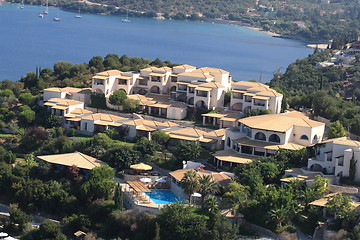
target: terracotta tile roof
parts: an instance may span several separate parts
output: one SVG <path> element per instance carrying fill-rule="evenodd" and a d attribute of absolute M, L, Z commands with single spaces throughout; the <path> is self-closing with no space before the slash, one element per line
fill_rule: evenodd
<path fill-rule="evenodd" d="M 207 73 L 200 72 L 196 72 L 196 70 L 192 72 L 186 72 L 178 74 L 178 76 L 182 76 L 191 77 L 203 79 L 213 79 L 213 76 Z"/>
<path fill-rule="evenodd" d="M 79 108 L 74 109 L 71 113 L 71 114 L 80 115 L 92 113 L 94 112 L 85 109 Z"/>
<path fill-rule="evenodd" d="M 259 141 L 250 139 L 246 137 L 242 137 L 244 138 L 241 138 L 233 140 L 234 143 L 240 144 L 242 145 L 254 147 L 267 149 L 270 150 L 275 150 L 284 149 L 293 150 L 297 150 L 305 148 L 306 147 L 295 143 L 279 144 L 267 142 Z"/>
<path fill-rule="evenodd" d="M 124 119 L 124 118 L 109 114 L 98 113 L 94 113 L 96 114 L 93 114 L 82 117 L 82 119 L 86 120 L 101 121 L 116 122 L 116 121 Z"/>
<path fill-rule="evenodd" d="M 74 165 L 80 168 L 90 170 L 96 167 L 107 164 L 105 162 L 98 160 L 97 159 L 79 152 L 73 152 L 75 153 L 60 154 L 52 155 L 38 156 L 38 158 L 42 160 L 50 163 L 62 165 L 67 166 L 72 166 Z"/>
<path fill-rule="evenodd" d="M 258 157 L 256 156 L 241 154 L 240 154 L 230 149 L 226 150 L 217 151 L 214 155 L 213 153 L 213 155 L 215 158 L 221 161 L 236 163 L 241 164 L 245 164 L 250 163 L 255 159 Z"/>
<path fill-rule="evenodd" d="M 347 137 L 342 137 L 338 138 L 330 139 L 320 142 L 322 143 L 326 143 L 331 142 L 335 144 L 348 146 L 355 147 L 360 147 L 360 141 L 351 140 L 346 138 Z"/>
<path fill-rule="evenodd" d="M 197 86 L 204 87 L 217 88 L 215 89 L 219 88 L 225 88 L 225 87 L 218 83 L 213 82 L 209 82 L 207 83 L 203 83 Z"/>
<path fill-rule="evenodd" d="M 174 66 L 173 69 L 178 69 L 176 68 L 183 69 L 196 69 L 196 67 L 186 64 L 182 64 L 184 65 Z"/>
<path fill-rule="evenodd" d="M 171 132 L 169 132 L 170 137 L 179 139 L 188 140 L 198 140 L 206 134 L 206 132 L 195 128 L 184 128 Z"/>
<path fill-rule="evenodd" d="M 226 131 L 226 129 L 224 128 L 216 130 L 204 134 L 204 137 L 221 137 L 225 135 Z"/>
<path fill-rule="evenodd" d="M 189 171 L 196 171 L 196 173 L 200 176 L 205 176 L 210 175 L 213 181 L 217 182 L 220 186 L 224 187 L 228 185 L 231 181 L 231 178 L 227 175 L 224 173 L 212 172 L 204 171 L 200 171 L 196 169 L 181 169 L 168 173 L 178 181 L 181 181 L 184 176 L 185 173 Z"/>
<path fill-rule="evenodd" d="M 114 76 L 121 75 L 122 72 L 118 70 L 107 70 L 109 71 L 105 71 L 97 73 L 96 73 L 95 77 L 98 76 Z"/>
<path fill-rule="evenodd" d="M 54 87 L 50 88 L 47 88 L 42 91 L 60 92 L 69 92 L 76 93 L 81 91 L 85 89 L 83 88 L 77 88 L 71 87 L 67 87 L 61 88 Z"/>
<path fill-rule="evenodd" d="M 229 72 L 219 68 L 204 67 L 202 68 L 196 69 L 195 71 L 206 73 L 211 73 L 209 74 L 215 73 L 228 74 Z"/>
<path fill-rule="evenodd" d="M 324 126 L 325 124 L 320 122 L 308 119 L 305 115 L 297 113 L 283 113 L 281 114 L 268 114 L 239 119 L 238 121 L 243 124 L 251 128 L 260 129 L 279 132 L 286 132 L 291 128 L 295 126 L 309 127 L 313 127 Z"/>
<path fill-rule="evenodd" d="M 82 105 L 85 103 L 79 101 L 67 99 L 59 98 L 50 98 L 46 103 L 46 105 L 51 106 L 71 106 L 83 104 Z"/>

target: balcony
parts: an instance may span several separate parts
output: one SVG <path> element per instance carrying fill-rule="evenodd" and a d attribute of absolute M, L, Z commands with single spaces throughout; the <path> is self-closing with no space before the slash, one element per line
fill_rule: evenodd
<path fill-rule="evenodd" d="M 193 94 L 195 93 L 195 88 L 193 87 L 189 87 L 188 92 L 188 93 Z"/>
<path fill-rule="evenodd" d="M 139 80 L 138 85 L 141 86 L 147 86 L 148 85 L 148 81 L 146 80 Z"/>
<path fill-rule="evenodd" d="M 232 98 L 235 99 L 243 99 L 243 94 L 235 93 L 233 93 Z"/>
<path fill-rule="evenodd" d="M 206 97 L 204 98 L 208 97 L 208 92 L 200 91 L 196 91 L 196 96 L 201 97 Z"/>
<path fill-rule="evenodd" d="M 187 90 L 187 86 L 182 85 L 178 85 L 177 91 L 186 92 Z"/>
<path fill-rule="evenodd" d="M 104 80 L 94 80 L 93 85 L 104 85 Z"/>
<path fill-rule="evenodd" d="M 245 102 L 247 102 L 251 103 L 252 101 L 252 97 L 246 96 L 245 97 Z"/>
<path fill-rule="evenodd" d="M 171 78 L 171 82 L 177 82 L 177 77 L 172 76 Z"/>
<path fill-rule="evenodd" d="M 159 77 L 151 77 L 151 82 L 161 82 L 161 78 Z"/>
<path fill-rule="evenodd" d="M 118 80 L 118 85 L 127 85 L 127 80 Z"/>
<path fill-rule="evenodd" d="M 266 101 L 254 101 L 254 106 L 266 106 Z"/>

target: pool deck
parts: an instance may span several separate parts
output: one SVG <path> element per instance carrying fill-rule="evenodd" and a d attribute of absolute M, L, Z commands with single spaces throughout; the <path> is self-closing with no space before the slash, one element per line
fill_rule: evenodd
<path fill-rule="evenodd" d="M 157 214 L 162 207 L 166 206 L 166 204 L 155 204 L 146 194 L 142 193 L 140 193 L 141 198 L 135 194 L 134 193 L 134 192 L 127 183 L 121 183 L 121 186 L 124 193 L 125 202 L 125 207 L 135 209 L 139 209 L 141 210 L 150 212 L 154 214 Z"/>

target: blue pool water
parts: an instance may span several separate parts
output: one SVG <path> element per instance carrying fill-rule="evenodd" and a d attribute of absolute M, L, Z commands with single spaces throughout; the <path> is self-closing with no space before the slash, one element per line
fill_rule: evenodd
<path fill-rule="evenodd" d="M 146 193 L 147 197 L 148 195 L 152 201 L 156 204 L 171 204 L 177 202 L 184 201 L 184 199 L 180 198 L 172 192 L 169 190 L 151 190 L 151 193 Z"/>

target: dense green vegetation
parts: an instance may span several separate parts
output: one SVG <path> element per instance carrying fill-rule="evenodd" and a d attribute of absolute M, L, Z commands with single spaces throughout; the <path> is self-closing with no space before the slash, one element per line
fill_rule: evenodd
<path fill-rule="evenodd" d="M 354 66 L 347 68 L 341 66 L 317 67 L 316 63 L 329 59 L 331 55 L 330 49 L 312 55 L 289 65 L 284 74 L 276 73 L 274 78 L 270 81 L 270 86 L 281 90 L 285 95 L 285 99 L 284 103 L 289 107 L 299 109 L 299 108 L 312 109 L 314 115 L 327 118 L 333 122 L 339 120 L 344 127 L 351 132 L 360 135 L 360 97 L 359 93 L 360 73 L 360 61 L 358 59 Z"/>
<path fill-rule="evenodd" d="M 335 39 L 340 41 L 353 40 L 357 38 L 360 27 L 360 5 L 358 1 L 336 0 L 332 0 L 330 4 L 320 0 L 296 0 L 284 1 L 262 0 L 258 1 L 250 0 L 198 1 L 190 0 L 170 1 L 160 0 L 156 1 L 140 0 L 93 0 L 93 4 L 87 4 L 71 0 L 52 0 L 48 3 L 53 6 L 59 6 L 64 9 L 76 12 L 80 8 L 82 12 L 88 12 L 98 14 L 108 14 L 125 16 L 128 8 L 128 16 L 147 17 L 155 17 L 159 15 L 165 18 L 181 20 L 196 20 L 219 19 L 225 20 L 238 21 L 243 24 L 259 27 L 266 31 L 272 31 L 294 37 L 312 40 L 324 40 Z M 25 3 L 41 5 L 41 0 L 26 0 Z M 299 26 L 293 23 L 295 21 L 300 21 L 305 23 L 305 27 Z M 17 3 L 22 1 L 16 0 Z"/>

